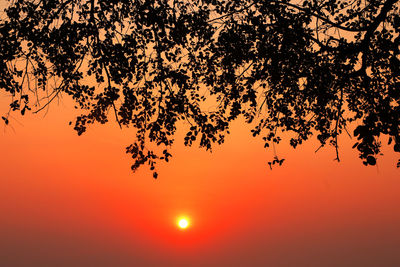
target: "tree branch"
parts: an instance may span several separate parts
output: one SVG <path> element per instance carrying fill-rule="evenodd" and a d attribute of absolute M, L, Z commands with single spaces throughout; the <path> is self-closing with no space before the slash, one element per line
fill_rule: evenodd
<path fill-rule="evenodd" d="M 275 3 L 279 5 L 283 5 L 294 8 L 305 13 L 321 20 L 331 25 L 332 26 L 345 31 L 352 32 L 356 32 L 365 31 L 368 29 L 364 27 L 362 28 L 351 28 L 345 27 L 338 23 L 336 23 L 332 21 L 327 18 L 313 12 L 312 11 L 302 7 L 296 5 L 291 3 L 273 0 L 270 0 L 269 3 Z"/>

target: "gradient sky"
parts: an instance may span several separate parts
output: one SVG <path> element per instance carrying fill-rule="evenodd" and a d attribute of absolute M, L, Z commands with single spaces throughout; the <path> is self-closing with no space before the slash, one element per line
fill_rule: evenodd
<path fill-rule="evenodd" d="M 295 150 L 283 144 L 277 147 L 278 154 L 287 158 L 283 166 L 269 170 L 267 163 L 273 156 L 272 151 L 264 150 L 260 140 L 250 137 L 250 128 L 243 127 L 239 120 L 235 125 L 225 145 L 216 148 L 212 154 L 196 148 L 184 148 L 182 140 L 175 145 L 171 163 L 159 165 L 159 180 L 154 180 L 146 167 L 133 174 L 130 170 L 131 159 L 123 150 L 134 138 L 130 129 L 121 131 L 114 122 L 104 126 L 96 125 L 79 138 L 68 123 L 75 116 L 69 103 L 65 99 L 51 106 L 47 114 L 29 115 L 22 118 L 14 114 L 9 127 L 1 126 L 0 225 L 0 266 L 364 266 L 400 266 L 399 250 L 400 246 L 400 175 L 395 166 L 398 157 L 388 150 L 375 167 L 364 167 L 351 146 L 352 140 L 342 135 L 341 163 L 334 162 L 335 152 L 331 147 L 314 153 L 318 143 L 312 141 Z M 191 218 L 191 227 L 184 231 L 177 229 L 175 219 L 183 214 Z M 1 113 L 6 111 L 7 96 L 0 96 Z"/>
<path fill-rule="evenodd" d="M 234 124 L 225 144 L 214 148 L 213 153 L 184 146 L 181 131 L 172 152 L 173 156 L 169 164 L 159 164 L 159 179 L 154 180 L 145 165 L 136 174 L 130 171 L 131 160 L 125 152 L 125 147 L 134 141 L 133 129 L 120 130 L 115 122 L 90 127 L 80 138 L 68 124 L 77 114 L 66 97 L 37 115 L 27 114 L 24 118 L 13 113 L 8 126 L 0 124 L 0 266 L 14 267 L 37 266 L 45 267 L 184 266 L 208 266 L 337 267 L 395 267 L 400 266 L 400 170 L 395 168 L 399 156 L 385 148 L 375 167 L 365 167 L 351 146 L 355 141 L 344 135 L 340 138 L 342 163 L 335 162 L 335 150 L 329 146 L 315 154 L 318 144 L 314 139 L 294 151 L 285 142 L 277 147 L 278 156 L 287 158 L 284 165 L 270 170 L 267 164 L 273 157 L 273 150 L 264 150 L 262 140 L 251 137 L 250 129 L 239 120 Z M 183 231 L 177 228 L 176 219 L 183 215 L 190 218 L 192 226 Z M 9 97 L 0 92 L 0 114 L 6 114 Z"/>

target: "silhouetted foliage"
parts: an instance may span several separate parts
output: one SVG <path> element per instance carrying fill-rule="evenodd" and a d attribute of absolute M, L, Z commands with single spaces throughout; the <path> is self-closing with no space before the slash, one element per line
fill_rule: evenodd
<path fill-rule="evenodd" d="M 399 118 L 400 114 L 400 88 L 399 67 L 400 23 L 399 0 L 306 0 L 300 1 L 278 0 L 94 0 L 12 0 L 0 23 L 0 89 L 12 95 L 10 111 L 40 111 L 61 94 L 70 94 L 83 114 L 75 120 L 74 127 L 79 135 L 85 132 L 87 126 L 95 122 L 104 123 L 114 116 L 120 127 L 131 126 L 137 130 L 136 141 L 126 148 L 134 160 L 133 170 L 146 163 L 154 170 L 157 159 L 168 161 L 171 156 L 169 152 L 178 126 L 188 130 L 183 142 L 189 146 L 196 143 L 210 151 L 214 143 L 222 144 L 232 121 L 241 116 L 253 127 L 252 134 L 263 138 L 266 147 L 280 142 L 283 131 L 291 133 L 290 144 L 295 147 L 315 134 L 322 146 L 329 144 L 335 148 L 338 161 L 338 137 L 352 121 L 356 124 L 354 135 L 357 140 L 354 145 L 365 165 L 375 165 L 377 156 L 380 152 L 382 135 L 389 137 L 389 144 L 396 152 L 400 152 Z M 268 165 L 280 164 L 284 161 L 276 156 Z M 161 147 L 162 153 L 148 147 L 151 142 Z M 9 113 L 3 116 L 4 123 L 9 123 Z"/>

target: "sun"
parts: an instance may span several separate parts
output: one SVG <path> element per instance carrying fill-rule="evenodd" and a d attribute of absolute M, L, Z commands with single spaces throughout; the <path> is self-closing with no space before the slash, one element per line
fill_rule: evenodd
<path fill-rule="evenodd" d="M 181 229 L 185 229 L 189 227 L 189 222 L 188 218 L 187 218 L 181 217 L 183 218 L 179 218 L 177 222 L 178 227 Z"/>

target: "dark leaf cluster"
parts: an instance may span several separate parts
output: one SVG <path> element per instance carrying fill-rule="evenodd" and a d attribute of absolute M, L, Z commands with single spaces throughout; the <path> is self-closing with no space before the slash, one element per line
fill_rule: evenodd
<path fill-rule="evenodd" d="M 160 160 L 168 161 L 171 156 L 169 151 L 178 127 L 185 130 L 184 144 L 189 146 L 196 144 L 210 151 L 215 144 L 222 144 L 232 122 L 242 116 L 252 129 L 252 136 L 261 136 L 267 147 L 279 143 L 284 135 L 294 148 L 315 134 L 321 146 L 332 145 L 339 162 L 339 137 L 354 122 L 355 147 L 365 165 L 375 165 L 382 146 L 382 138 L 389 138 L 388 146 L 400 153 L 400 22 L 399 1 L 395 0 L 331 0 L 327 1 L 313 0 L 292 1 L 286 0 L 92 0 L 13 0 L 0 20 L 0 89 L 11 95 L 10 112 L 19 110 L 23 116 L 27 110 L 41 111 L 62 94 L 70 95 L 82 113 L 74 123 L 74 129 L 82 135 L 92 123 L 106 123 L 112 118 L 121 127 L 133 127 L 136 131 L 136 140 L 126 149 L 134 160 L 132 170 L 148 163 L 156 179 L 155 165 Z M 276 156 L 268 165 L 282 164 L 283 160 Z M 9 113 L 1 118 L 9 124 Z"/>

